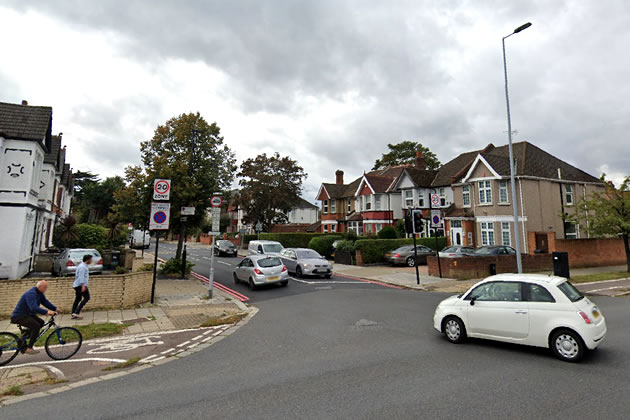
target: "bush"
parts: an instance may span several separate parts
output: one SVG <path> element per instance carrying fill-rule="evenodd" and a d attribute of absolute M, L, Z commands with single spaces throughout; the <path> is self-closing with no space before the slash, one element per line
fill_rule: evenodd
<path fill-rule="evenodd" d="M 177 274 L 181 274 L 182 268 L 182 260 L 180 259 L 172 258 L 162 265 L 160 272 L 163 274 L 169 275 Z M 186 275 L 190 274 L 194 265 L 193 263 L 186 261 Z"/>
<path fill-rule="evenodd" d="M 95 224 L 78 224 L 73 227 L 73 236 L 68 240 L 64 240 L 61 236 L 57 234 L 57 228 L 55 230 L 53 243 L 57 246 L 71 248 L 95 248 L 102 254 L 104 249 L 109 249 L 109 242 L 108 237 L 109 229 L 103 226 Z M 119 230 L 112 244 L 117 247 L 126 243 L 128 234 L 125 228 Z"/>
<path fill-rule="evenodd" d="M 366 240 L 359 240 L 355 242 L 355 249 L 361 251 L 364 264 L 383 263 L 384 261 L 384 254 L 399 247 L 413 244 L 413 239 L 388 239 Z M 435 238 L 417 238 L 417 244 L 429 247 L 430 248 L 435 249 Z M 438 248 L 441 249 L 446 245 L 446 238 L 442 237 L 438 239 Z"/>
<path fill-rule="evenodd" d="M 335 252 L 349 252 L 354 253 L 354 244 L 352 241 L 348 240 L 344 240 L 340 242 L 339 242 L 335 249 Z"/>
<path fill-rule="evenodd" d="M 114 274 L 126 274 L 130 271 L 125 267 L 121 266 L 117 266 L 115 270 L 114 269 Z"/>
<path fill-rule="evenodd" d="M 260 233 L 260 240 L 268 240 L 280 242 L 285 248 L 307 248 L 310 241 L 316 237 L 324 236 L 326 234 L 320 233 Z M 243 244 L 248 245 L 250 241 L 257 240 L 257 235 L 250 234 L 244 235 Z"/>
<path fill-rule="evenodd" d="M 398 239 L 399 238 L 405 238 L 408 236 L 407 235 L 405 227 L 405 221 L 404 219 L 400 219 L 395 223 L 394 227 L 396 231 Z"/>
<path fill-rule="evenodd" d="M 342 235 L 326 235 L 312 238 L 308 244 L 308 248 L 312 249 L 316 251 L 323 256 L 327 258 L 331 256 L 333 249 L 332 245 L 334 241 L 343 239 Z"/>
<path fill-rule="evenodd" d="M 144 264 L 136 271 L 143 272 L 152 272 L 154 268 L 154 264 Z"/>
<path fill-rule="evenodd" d="M 395 239 L 397 238 L 397 234 L 395 228 L 391 226 L 385 226 L 379 231 L 377 235 L 378 239 Z"/>
<path fill-rule="evenodd" d="M 344 236 L 347 241 L 355 242 L 356 241 L 358 237 L 356 233 L 352 230 L 345 233 Z"/>

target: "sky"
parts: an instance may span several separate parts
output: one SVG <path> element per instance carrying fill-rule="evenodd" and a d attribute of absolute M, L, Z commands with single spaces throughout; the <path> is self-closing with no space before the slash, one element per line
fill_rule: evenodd
<path fill-rule="evenodd" d="M 336 169 L 344 170 L 347 183 L 370 169 L 389 144 L 411 139 L 429 147 L 444 163 L 463 152 L 508 143 L 501 39 L 526 21 L 534 26 L 506 40 L 514 141 L 528 141 L 597 177 L 603 172 L 617 181 L 630 174 L 630 56 L 627 51 L 630 44 L 630 4 L 625 0 L 580 1 L 406 0 L 379 1 L 365 0 L 98 1 L 60 0 L 54 1 L 0 0 L 0 101 L 53 106 L 53 133 L 61 132 L 74 170 L 87 170 L 103 176 L 122 175 L 126 166 L 140 163 L 139 142 L 151 138 L 156 127 L 175 115 L 199 111 L 208 122 L 216 122 L 239 161 L 264 152 L 291 156 L 308 172 L 303 197 L 313 202 L 321 182 L 334 182 Z"/>

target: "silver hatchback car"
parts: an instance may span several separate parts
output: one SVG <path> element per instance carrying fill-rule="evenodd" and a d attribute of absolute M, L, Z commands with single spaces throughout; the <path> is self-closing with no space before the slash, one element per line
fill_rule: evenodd
<path fill-rule="evenodd" d="M 99 252 L 95 249 L 74 249 L 66 249 L 54 260 L 53 265 L 52 274 L 58 276 L 65 277 L 63 276 L 74 275 L 78 266 L 82 262 L 84 255 L 93 255 L 92 263 L 89 267 L 89 274 L 101 274 L 103 271 L 103 259 Z"/>
<path fill-rule="evenodd" d="M 235 283 L 243 282 L 248 284 L 249 288 L 253 290 L 259 286 L 270 284 L 278 283 L 282 286 L 287 286 L 289 279 L 287 268 L 278 257 L 261 255 L 253 255 L 243 259 L 240 263 L 236 265 L 232 275 Z"/>

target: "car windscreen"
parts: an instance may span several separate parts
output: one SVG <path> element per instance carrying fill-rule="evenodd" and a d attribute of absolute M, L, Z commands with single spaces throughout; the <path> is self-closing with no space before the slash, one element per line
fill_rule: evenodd
<path fill-rule="evenodd" d="M 580 299 L 584 298 L 584 295 L 576 288 L 570 283 L 567 281 L 558 285 L 558 288 L 573 302 L 579 301 Z"/>
<path fill-rule="evenodd" d="M 456 253 L 458 249 L 459 248 L 453 247 L 446 247 L 448 248 L 444 248 L 441 252 L 448 253 Z"/>
<path fill-rule="evenodd" d="M 229 247 L 233 246 L 233 243 L 229 241 L 223 240 L 221 240 L 216 243 L 220 246 L 224 246 Z"/>
<path fill-rule="evenodd" d="M 299 251 L 296 251 L 297 256 L 298 258 L 307 259 L 318 259 L 322 258 L 320 254 L 315 251 L 311 250 L 303 250 Z"/>
<path fill-rule="evenodd" d="M 257 261 L 258 266 L 262 268 L 276 267 L 277 266 L 282 265 L 282 264 L 279 258 L 264 258 Z"/>
<path fill-rule="evenodd" d="M 264 252 L 267 253 L 278 253 L 284 249 L 282 245 L 278 244 L 265 244 L 264 247 Z"/>

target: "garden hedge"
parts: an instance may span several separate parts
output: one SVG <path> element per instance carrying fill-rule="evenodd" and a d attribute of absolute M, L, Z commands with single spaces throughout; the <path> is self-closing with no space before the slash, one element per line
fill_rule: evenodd
<path fill-rule="evenodd" d="M 309 242 L 308 247 L 316 251 L 321 255 L 327 258 L 331 256 L 333 249 L 332 245 L 334 241 L 343 239 L 343 235 L 327 235 L 323 236 L 319 236 L 314 238 Z"/>
<path fill-rule="evenodd" d="M 355 249 L 361 251 L 363 258 L 363 263 L 368 264 L 381 263 L 385 262 L 384 258 L 384 254 L 399 247 L 413 244 L 413 239 L 379 239 L 373 240 L 369 239 L 367 240 L 357 240 L 355 243 Z M 417 238 L 417 244 L 429 247 L 429 248 L 436 249 L 436 243 L 435 238 Z M 446 238 L 440 237 L 438 240 L 438 249 L 440 250 L 444 248 L 446 244 Z"/>
<path fill-rule="evenodd" d="M 307 248 L 309 243 L 313 238 L 326 235 L 322 233 L 260 233 L 260 240 L 268 240 L 280 242 L 285 248 Z M 257 235 L 253 234 L 248 234 L 243 236 L 243 243 L 245 247 L 250 241 L 257 240 Z"/>

